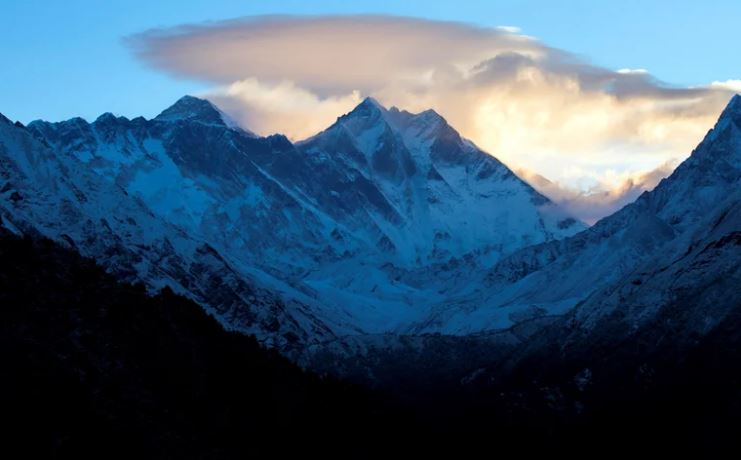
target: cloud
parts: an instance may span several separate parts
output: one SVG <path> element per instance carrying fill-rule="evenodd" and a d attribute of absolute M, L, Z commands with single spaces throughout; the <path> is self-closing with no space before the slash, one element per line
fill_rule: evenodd
<path fill-rule="evenodd" d="M 496 28 L 502 31 L 515 34 L 522 32 L 520 28 L 515 26 L 506 26 L 502 25 L 504 26 L 497 26 Z"/>
<path fill-rule="evenodd" d="M 715 81 L 711 83 L 711 87 L 716 88 L 729 90 L 737 93 L 741 93 L 741 79 L 731 79 L 724 81 Z"/>
<path fill-rule="evenodd" d="M 660 171 L 669 160 L 685 158 L 713 123 L 733 92 L 739 90 L 739 80 L 712 83 L 704 87 L 677 87 L 658 80 L 644 69 L 605 69 L 563 50 L 551 47 L 511 26 L 489 28 L 460 23 L 396 17 L 365 15 L 361 16 L 265 16 L 147 31 L 126 39 L 135 54 L 149 65 L 178 77 L 210 82 L 214 88 L 206 95 L 249 129 L 264 134 L 281 131 L 294 139 L 304 138 L 329 125 L 339 114 L 349 111 L 362 96 L 372 95 L 383 103 L 415 111 L 434 108 L 467 138 L 514 168 L 549 177 L 556 185 L 612 203 L 626 180 L 636 185 L 648 171 Z M 624 179 L 617 184 L 610 177 Z"/>
<path fill-rule="evenodd" d="M 669 175 L 675 169 L 679 162 L 675 160 L 669 160 L 655 169 L 645 173 L 629 173 L 619 174 L 612 170 L 600 177 L 591 176 L 595 184 L 588 191 L 570 185 L 553 182 L 538 174 L 524 169 L 517 170 L 517 174 L 528 182 L 540 192 L 549 197 L 572 215 L 577 216 L 585 222 L 591 225 L 600 219 L 617 211 L 637 198 L 644 192 L 652 190 L 661 180 Z M 591 175 L 584 170 L 583 174 Z"/>
<path fill-rule="evenodd" d="M 275 83 L 288 80 L 324 96 L 356 90 L 368 93 L 384 88 L 387 84 L 400 78 L 418 82 L 425 79 L 424 73 L 443 67 L 454 66 L 467 67 L 506 50 L 529 52 L 539 47 L 518 35 L 499 29 L 473 27 L 465 24 L 396 17 L 364 15 L 360 16 L 261 16 L 229 21 L 154 30 L 131 37 L 127 40 L 136 54 L 145 61 L 174 75 L 225 84 L 252 77 L 264 82 Z"/>
<path fill-rule="evenodd" d="M 253 77 L 235 82 L 209 95 L 209 99 L 243 125 L 256 132 L 266 134 L 284 131 L 284 127 L 290 123 L 291 128 L 288 134 L 294 139 L 304 139 L 322 130 L 335 121 L 338 115 L 345 113 L 362 101 L 359 91 L 353 91 L 346 95 L 319 98 L 316 94 L 285 81 L 274 85 L 263 84 Z"/>

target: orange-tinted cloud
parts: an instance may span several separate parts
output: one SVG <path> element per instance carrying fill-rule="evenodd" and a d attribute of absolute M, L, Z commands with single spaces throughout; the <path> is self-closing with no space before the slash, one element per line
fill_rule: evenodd
<path fill-rule="evenodd" d="M 610 171 L 603 176 L 592 177 L 595 183 L 590 189 L 585 190 L 564 184 L 555 183 L 536 173 L 523 169 L 518 170 L 517 174 L 528 182 L 539 191 L 550 198 L 572 215 L 577 216 L 585 222 L 591 225 L 600 219 L 617 211 L 626 205 L 634 201 L 643 192 L 652 190 L 661 180 L 671 174 L 679 162 L 671 160 L 646 173 L 630 174 L 620 174 Z"/>

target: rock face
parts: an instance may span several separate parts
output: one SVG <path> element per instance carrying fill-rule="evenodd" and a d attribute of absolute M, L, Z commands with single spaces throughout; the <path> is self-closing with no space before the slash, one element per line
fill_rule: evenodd
<path fill-rule="evenodd" d="M 168 284 L 216 312 L 224 323 L 282 347 L 320 342 L 347 335 L 411 331 L 458 286 L 456 280 L 470 270 L 490 267 L 497 259 L 519 248 L 571 235 L 585 228 L 513 174 L 508 168 L 464 139 L 433 110 L 417 114 L 385 108 L 369 98 L 322 133 L 295 145 L 282 135 L 261 138 L 237 126 L 208 101 L 186 96 L 152 120 L 122 118 L 105 113 L 91 124 L 79 118 L 59 123 L 36 121 L 24 129 L 4 122 L 1 136 L 4 171 L 2 203 L 5 221 L 23 231 L 30 229 L 75 246 L 127 280 L 143 280 L 154 289 Z"/>

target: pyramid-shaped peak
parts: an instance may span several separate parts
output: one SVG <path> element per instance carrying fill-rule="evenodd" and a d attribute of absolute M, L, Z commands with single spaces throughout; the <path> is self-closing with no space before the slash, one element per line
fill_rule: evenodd
<path fill-rule="evenodd" d="M 373 108 L 382 110 L 386 110 L 386 108 L 376 99 L 370 96 L 368 96 L 360 102 L 356 108 L 361 107 Z"/>
<path fill-rule="evenodd" d="M 172 105 L 157 116 L 154 120 L 163 121 L 193 121 L 208 124 L 231 127 L 233 124 L 226 115 L 213 104 L 207 100 L 192 96 L 186 95 L 181 98 Z"/>
<path fill-rule="evenodd" d="M 721 114 L 720 119 L 729 118 L 735 120 L 741 120 L 741 95 L 735 94 L 730 100 L 726 107 Z"/>
<path fill-rule="evenodd" d="M 741 129 L 741 97 L 739 94 L 735 94 L 730 100 L 720 115 L 712 130 L 708 134 L 705 140 L 714 140 L 729 127 L 735 126 Z"/>
<path fill-rule="evenodd" d="M 374 114 L 381 114 L 387 111 L 377 100 L 371 97 L 366 97 L 362 102 L 355 107 L 352 111 L 348 113 L 348 117 L 353 115 L 360 116 Z"/>
<path fill-rule="evenodd" d="M 385 110 L 385 107 L 376 99 L 370 96 L 368 96 L 363 99 L 363 100 L 359 105 L 363 106 L 363 105 L 377 108 Z"/>

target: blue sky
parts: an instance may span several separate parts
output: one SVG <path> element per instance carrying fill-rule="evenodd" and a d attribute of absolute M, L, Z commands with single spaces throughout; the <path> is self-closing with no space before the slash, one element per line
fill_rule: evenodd
<path fill-rule="evenodd" d="M 168 1 L 110 0 L 106 2 L 83 0 L 51 1 L 29 0 L 6 2 L 0 17 L 2 69 L 0 73 L 0 112 L 25 122 L 38 118 L 57 120 L 80 116 L 91 119 L 106 111 L 128 116 L 152 116 L 183 94 L 202 91 L 209 86 L 204 82 L 179 80 L 155 71 L 135 59 L 122 43 L 122 37 L 152 28 L 270 13 L 311 14 L 353 13 L 380 13 L 460 21 L 487 26 L 516 26 L 548 45 L 579 54 L 594 63 L 611 69 L 644 68 L 660 79 L 679 85 L 701 85 L 716 80 L 741 79 L 741 61 L 736 56 L 741 3 L 736 0 L 714 1 L 546 1 L 449 1 L 443 2 L 407 0 L 403 2 L 367 1 Z"/>

